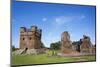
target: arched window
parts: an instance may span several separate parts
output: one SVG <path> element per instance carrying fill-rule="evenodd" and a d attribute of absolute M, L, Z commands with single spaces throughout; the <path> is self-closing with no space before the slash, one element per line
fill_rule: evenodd
<path fill-rule="evenodd" d="M 25 38 L 22 39 L 25 40 Z"/>
<path fill-rule="evenodd" d="M 29 39 L 31 40 L 33 38 L 30 37 Z"/>

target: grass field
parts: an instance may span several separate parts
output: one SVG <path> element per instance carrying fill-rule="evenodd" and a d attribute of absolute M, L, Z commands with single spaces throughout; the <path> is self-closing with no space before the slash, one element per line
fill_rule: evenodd
<path fill-rule="evenodd" d="M 49 56 L 46 54 L 41 54 L 37 55 L 13 55 L 12 58 L 12 65 L 21 65 L 34 64 L 41 64 L 54 63 L 58 63 L 67 62 L 65 63 L 70 62 L 77 62 L 80 61 L 78 62 L 83 61 L 95 61 L 95 59 L 96 61 L 95 56 L 87 56 L 73 57 L 67 57 L 53 56 Z"/>

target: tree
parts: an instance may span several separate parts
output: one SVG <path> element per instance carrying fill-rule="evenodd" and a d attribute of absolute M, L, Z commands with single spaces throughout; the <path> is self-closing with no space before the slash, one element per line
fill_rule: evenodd
<path fill-rule="evenodd" d="M 50 48 L 52 51 L 52 55 L 56 55 L 56 54 L 55 50 L 59 50 L 61 45 L 60 41 L 53 43 L 50 44 Z"/>
<path fill-rule="evenodd" d="M 41 48 L 45 48 L 45 47 L 43 43 L 41 43 Z"/>
<path fill-rule="evenodd" d="M 51 49 L 55 50 L 59 50 L 61 45 L 60 41 L 53 43 L 51 43 L 50 48 Z"/>
<path fill-rule="evenodd" d="M 71 44 L 75 46 L 76 50 L 80 52 L 80 46 L 82 43 L 82 39 L 78 40 L 80 41 L 75 41 Z"/>
<path fill-rule="evenodd" d="M 14 45 L 10 46 L 12 47 L 12 51 L 15 51 L 16 49 Z"/>

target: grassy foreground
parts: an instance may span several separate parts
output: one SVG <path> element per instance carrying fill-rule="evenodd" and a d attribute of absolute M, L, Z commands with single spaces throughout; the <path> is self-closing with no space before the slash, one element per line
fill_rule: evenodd
<path fill-rule="evenodd" d="M 73 57 L 67 57 L 53 56 L 49 56 L 46 54 L 41 54 L 37 55 L 13 55 L 12 58 L 12 65 L 21 65 L 34 64 L 43 64 L 52 63 L 56 63 L 67 62 L 65 63 L 70 62 L 77 62 L 80 61 L 78 62 L 83 61 L 95 61 L 95 59 L 96 61 L 95 56 L 87 56 Z"/>

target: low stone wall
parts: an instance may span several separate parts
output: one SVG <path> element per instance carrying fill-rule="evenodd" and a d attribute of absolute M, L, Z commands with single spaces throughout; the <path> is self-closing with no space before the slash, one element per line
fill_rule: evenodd
<path fill-rule="evenodd" d="M 12 51 L 12 55 L 18 55 L 25 54 L 25 55 L 38 54 L 45 53 L 45 49 L 41 48 L 42 49 L 29 49 L 25 51 L 25 49 L 20 49 L 13 52 Z"/>

